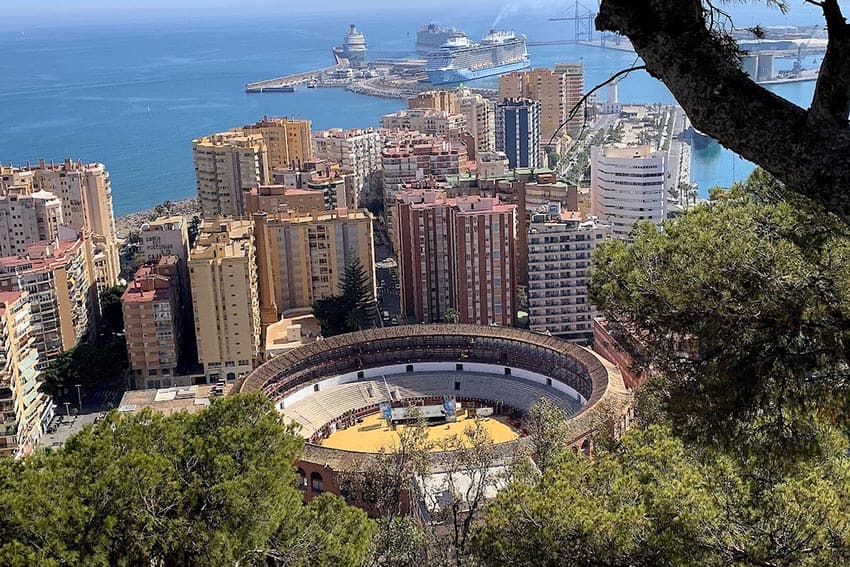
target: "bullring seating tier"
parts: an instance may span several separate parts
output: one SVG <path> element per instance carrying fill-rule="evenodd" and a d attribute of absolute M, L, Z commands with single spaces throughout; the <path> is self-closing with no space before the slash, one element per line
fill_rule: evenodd
<path fill-rule="evenodd" d="M 327 424 L 349 412 L 353 412 L 391 400 L 391 393 L 399 392 L 392 401 L 398 401 L 423 397 L 443 396 L 481 399 L 502 403 L 525 412 L 541 398 L 547 397 L 566 411 L 568 415 L 573 415 L 581 408 L 580 402 L 566 393 L 545 385 L 534 383 L 514 377 L 464 371 L 460 372 L 421 372 L 387 375 L 385 381 L 365 380 L 327 387 L 282 410 L 284 416 L 301 424 L 303 437 L 308 438 Z M 460 382 L 460 390 L 455 389 L 455 381 Z"/>

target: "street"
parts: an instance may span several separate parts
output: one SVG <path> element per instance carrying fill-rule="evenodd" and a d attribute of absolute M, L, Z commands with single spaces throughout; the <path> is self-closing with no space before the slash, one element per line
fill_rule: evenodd
<path fill-rule="evenodd" d="M 401 313 L 399 292 L 398 269 L 394 267 L 385 267 L 394 264 L 394 257 L 388 243 L 388 239 L 380 223 L 374 222 L 374 229 L 376 269 L 375 271 L 378 295 L 379 326 L 385 326 L 404 323 Z M 383 262 L 388 258 L 393 259 L 393 262 Z M 382 315 L 387 311 L 388 317 Z"/>

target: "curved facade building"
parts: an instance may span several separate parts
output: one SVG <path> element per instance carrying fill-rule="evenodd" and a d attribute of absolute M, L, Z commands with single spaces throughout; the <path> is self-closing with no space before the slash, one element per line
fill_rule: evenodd
<path fill-rule="evenodd" d="M 600 220 L 612 223 L 615 237 L 627 240 L 636 222 L 644 220 L 660 225 L 666 216 L 666 206 L 665 183 L 667 176 L 667 157 L 666 152 L 654 150 L 651 146 L 623 147 L 608 146 L 591 148 L 591 192 L 592 214 Z"/>
<path fill-rule="evenodd" d="M 367 51 L 365 38 L 363 34 L 359 32 L 354 24 L 351 24 L 348 32 L 346 35 L 343 45 L 334 48 L 333 52 L 338 63 L 340 59 L 347 59 L 352 68 L 362 68 L 366 66 L 367 59 L 366 56 Z"/>

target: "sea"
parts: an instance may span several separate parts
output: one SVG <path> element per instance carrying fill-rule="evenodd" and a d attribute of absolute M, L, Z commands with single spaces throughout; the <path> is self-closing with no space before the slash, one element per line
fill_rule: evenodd
<path fill-rule="evenodd" d="M 381 116 L 406 106 L 403 100 L 374 98 L 329 88 L 299 89 L 294 93 L 245 94 L 245 83 L 331 65 L 331 48 L 341 43 L 350 23 L 355 25 L 366 35 L 370 58 L 412 57 L 417 28 L 430 21 L 457 27 L 476 39 L 493 27 L 516 30 L 535 42 L 574 38 L 576 21 L 549 21 L 572 14 L 564 2 L 519 1 L 500 6 L 432 9 L 400 3 L 378 10 L 357 10 L 355 1 L 348 10 L 296 13 L 291 10 L 231 12 L 173 16 L 153 14 L 109 18 L 93 13 L 60 18 L 38 18 L 0 21 L 0 162 L 20 164 L 71 158 L 105 163 L 111 175 L 115 212 L 118 216 L 195 195 L 191 139 L 255 121 L 266 115 L 310 118 L 314 129 L 378 126 Z M 550 67 L 559 62 L 582 61 L 588 87 L 606 80 L 612 73 L 636 63 L 635 54 L 574 44 L 529 47 L 533 67 Z M 710 187 L 744 179 L 754 166 L 713 142 L 693 154 L 692 176 L 704 196 Z M 619 83 L 620 101 L 628 103 L 675 103 L 665 86 L 643 72 L 634 72 Z M 784 15 L 761 8 L 736 6 L 737 25 L 817 23 L 817 12 L 806 11 Z M 792 83 L 769 88 L 798 104 L 806 105 L 813 92 L 814 83 Z M 469 85 L 495 88 L 495 79 L 484 79 Z"/>

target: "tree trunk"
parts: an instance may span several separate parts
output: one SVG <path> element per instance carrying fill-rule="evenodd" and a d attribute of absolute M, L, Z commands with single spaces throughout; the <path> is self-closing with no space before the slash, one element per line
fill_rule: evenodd
<path fill-rule="evenodd" d="M 732 47 L 717 33 L 708 30 L 701 0 L 602 0 L 596 23 L 597 29 L 617 32 L 627 36 L 652 76 L 664 82 L 697 128 L 725 146 L 768 171 L 795 191 L 819 203 L 845 220 L 850 222 L 850 130 L 847 123 L 847 113 L 850 100 L 850 42 L 844 21 L 832 0 L 826 1 L 839 15 L 832 14 L 829 46 L 811 110 L 805 110 L 765 89 L 746 76 Z"/>

